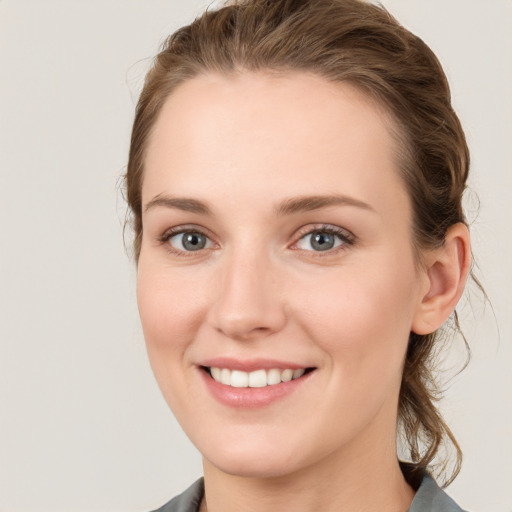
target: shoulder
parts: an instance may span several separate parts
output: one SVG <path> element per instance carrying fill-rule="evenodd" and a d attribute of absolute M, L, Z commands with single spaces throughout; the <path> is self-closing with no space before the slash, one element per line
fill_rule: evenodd
<path fill-rule="evenodd" d="M 427 473 L 425 473 L 408 512 L 464 512 L 437 484 Z"/>
<path fill-rule="evenodd" d="M 175 497 L 160 508 L 152 512 L 197 512 L 204 493 L 204 482 L 203 478 L 200 478 L 181 494 Z"/>
<path fill-rule="evenodd" d="M 421 482 L 408 512 L 464 512 L 437 484 L 427 473 L 424 473 Z M 181 494 L 177 496 L 161 507 L 153 512 L 197 512 L 204 493 L 204 479 L 200 478 Z"/>

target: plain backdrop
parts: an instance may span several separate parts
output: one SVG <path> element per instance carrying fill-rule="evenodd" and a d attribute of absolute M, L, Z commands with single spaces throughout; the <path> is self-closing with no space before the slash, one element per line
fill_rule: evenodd
<path fill-rule="evenodd" d="M 202 0 L 0 0 L 0 512 L 133 512 L 154 509 L 185 488 L 201 474 L 200 458 L 166 407 L 149 369 L 135 301 L 135 271 L 124 250 L 122 236 L 124 205 L 118 190 L 119 176 L 124 172 L 135 103 L 147 65 L 165 36 L 192 19 L 208 4 Z M 453 378 L 441 407 L 466 454 L 462 473 L 448 491 L 466 510 L 492 512 L 512 512 L 512 157 L 512 0 L 384 0 L 384 4 L 403 24 L 424 38 L 438 55 L 451 82 L 455 105 L 464 125 L 472 153 L 471 187 L 480 198 L 480 210 L 474 192 L 467 199 L 478 272 L 492 302 L 494 315 L 473 286 L 472 307 L 462 307 L 463 325 L 474 356 L 465 372 Z M 453 374 L 462 352 L 458 341 L 447 357 L 448 376 Z"/>

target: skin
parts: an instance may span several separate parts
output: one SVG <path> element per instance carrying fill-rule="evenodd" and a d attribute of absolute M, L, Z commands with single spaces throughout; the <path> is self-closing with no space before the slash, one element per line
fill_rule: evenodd
<path fill-rule="evenodd" d="M 153 130 L 147 151 L 143 189 L 143 237 L 138 269 L 138 304 L 151 365 L 164 396 L 188 436 L 203 455 L 208 511 L 407 510 L 414 493 L 402 476 L 396 457 L 396 416 L 403 361 L 410 331 L 431 332 L 445 320 L 457 302 L 468 266 L 468 239 L 463 227 L 455 229 L 444 249 L 425 256 L 426 265 L 417 265 L 412 244 L 410 200 L 399 177 L 389 116 L 349 84 L 333 84 L 306 72 L 278 75 L 245 72 L 234 76 L 204 75 L 185 82 L 167 99 Z M 218 356 L 240 359 L 272 358 L 316 369 L 290 394 L 261 408 L 234 408 L 220 403 L 208 392 L 199 362 Z M 308 233 L 328 227 L 344 230 L 333 250 L 315 251 Z M 209 238 L 204 250 L 184 252 L 180 235 L 168 236 L 171 228 L 202 232 Z M 312 209 L 284 208 L 294 198 L 343 196 L 345 201 Z M 210 211 L 190 211 L 190 203 L 171 203 L 168 198 L 195 199 Z"/>

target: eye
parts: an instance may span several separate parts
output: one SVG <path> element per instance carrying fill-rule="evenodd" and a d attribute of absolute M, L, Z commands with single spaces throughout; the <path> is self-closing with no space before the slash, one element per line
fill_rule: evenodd
<path fill-rule="evenodd" d="M 300 238 L 296 245 L 297 249 L 308 251 L 323 252 L 338 248 L 343 245 L 348 244 L 352 245 L 353 241 L 345 231 L 338 228 L 328 227 L 325 228 L 315 229 Z"/>
<path fill-rule="evenodd" d="M 169 235 L 167 238 L 169 245 L 177 251 L 188 252 L 198 251 L 210 247 L 212 243 L 208 237 L 202 233 L 197 231 L 187 231 Z"/>

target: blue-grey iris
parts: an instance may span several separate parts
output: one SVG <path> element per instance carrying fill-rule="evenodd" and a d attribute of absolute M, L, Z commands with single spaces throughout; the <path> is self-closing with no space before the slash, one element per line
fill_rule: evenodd
<path fill-rule="evenodd" d="M 324 232 L 313 232 L 311 235 L 311 244 L 312 248 L 318 251 L 323 251 L 328 250 L 334 247 L 335 241 L 335 236 L 331 234 Z"/>
<path fill-rule="evenodd" d="M 184 233 L 182 237 L 182 244 L 184 248 L 188 251 L 196 251 L 204 248 L 206 244 L 206 237 L 199 233 L 191 232 L 189 233 Z"/>

